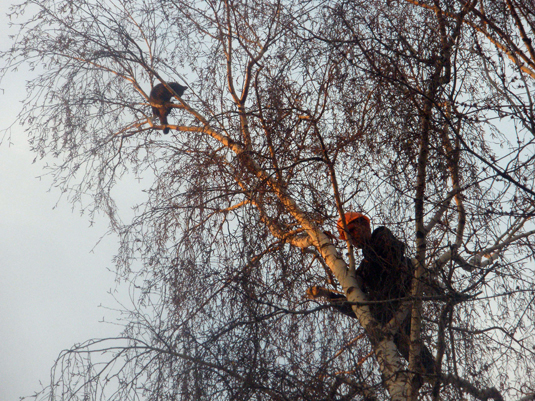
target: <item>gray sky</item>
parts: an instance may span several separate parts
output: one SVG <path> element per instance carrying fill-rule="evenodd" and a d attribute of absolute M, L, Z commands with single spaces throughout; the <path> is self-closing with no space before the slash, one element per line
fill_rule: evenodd
<path fill-rule="evenodd" d="M 90 338 L 119 334 L 119 327 L 99 322 L 105 316 L 108 321 L 113 319 L 113 314 L 98 305 L 116 307 L 115 302 L 108 292 L 115 289 L 115 276 L 107 269 L 113 269 L 112 258 L 117 249 L 117 239 L 109 235 L 94 249 L 97 242 L 107 229 L 106 218 L 100 218 L 92 228 L 87 216 L 82 216 L 63 199 L 57 204 L 60 194 L 56 188 L 50 189 L 51 180 L 45 177 L 41 180 L 35 177 L 43 174 L 43 162 L 32 163 L 34 156 L 29 150 L 23 127 L 15 126 L 12 131 L 12 144 L 3 143 L 0 147 L 0 395 L 0 401 L 13 401 L 22 396 L 30 395 L 48 383 L 51 367 L 60 351 Z M 0 130 L 8 127 L 13 121 L 25 92 L 25 77 L 22 72 L 9 76 L 0 86 Z M 4 50 L 10 42 L 7 36 L 16 32 L 7 28 L 5 15 L 8 7 L 14 0 L 0 0 L 0 49 Z"/>

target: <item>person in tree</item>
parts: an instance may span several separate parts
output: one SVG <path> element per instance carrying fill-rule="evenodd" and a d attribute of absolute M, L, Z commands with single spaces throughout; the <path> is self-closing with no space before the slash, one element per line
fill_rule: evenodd
<path fill-rule="evenodd" d="M 404 256 L 405 244 L 397 239 L 388 228 L 381 226 L 371 232 L 370 219 L 366 216 L 357 212 L 349 212 L 345 214 L 347 232 L 343 228 L 342 219 L 338 220 L 337 226 L 341 240 L 349 240 L 354 247 L 362 249 L 363 259 L 356 272 L 357 276 L 361 280 L 362 290 L 367 294 L 369 299 L 374 301 L 393 300 L 387 303 L 371 305 L 372 315 L 383 325 L 392 319 L 395 313 L 399 309 L 400 303 L 399 299 L 410 296 L 413 269 L 411 261 Z"/>
<path fill-rule="evenodd" d="M 381 226 L 376 228 L 372 233 L 369 218 L 361 213 L 355 212 L 345 213 L 346 227 L 344 231 L 342 219 L 338 219 L 337 226 L 341 240 L 349 241 L 355 247 L 362 250 L 363 258 L 356 272 L 362 288 L 370 301 L 383 301 L 369 305 L 373 317 L 382 326 L 386 325 L 400 308 L 403 298 L 410 297 L 414 268 L 410 259 L 404 256 L 406 245 L 395 237 L 387 227 Z M 329 301 L 331 305 L 343 313 L 354 318 L 354 314 L 344 295 L 335 292 L 325 288 L 315 286 L 308 289 L 307 293 L 310 298 L 323 298 Z M 399 329 L 394 337 L 394 341 L 401 355 L 407 360 L 409 359 L 410 341 L 410 313 L 401 324 Z M 432 374 L 434 370 L 434 359 L 430 351 L 424 345 L 420 355 L 425 374 Z"/>

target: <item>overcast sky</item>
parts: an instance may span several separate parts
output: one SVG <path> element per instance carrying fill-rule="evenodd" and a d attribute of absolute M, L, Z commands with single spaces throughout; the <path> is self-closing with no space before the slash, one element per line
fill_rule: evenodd
<path fill-rule="evenodd" d="M 29 150 L 23 127 L 14 126 L 12 130 L 12 144 L 4 142 L 0 145 L 0 395 L 0 401 L 13 401 L 33 393 L 48 383 L 51 367 L 60 351 L 90 338 L 118 334 L 119 327 L 99 322 L 106 316 L 106 320 L 113 320 L 113 314 L 98 305 L 115 307 L 114 299 L 108 292 L 116 289 L 114 279 L 112 258 L 117 249 L 117 238 L 109 235 L 95 247 L 99 239 L 107 232 L 107 221 L 103 216 L 91 228 L 88 216 L 82 216 L 64 200 L 59 200 L 60 192 L 51 186 L 50 178 L 37 179 L 43 172 L 43 162 L 32 163 L 34 156 Z M 22 72 L 11 75 L 0 84 L 0 129 L 6 129 L 13 121 L 25 92 L 24 85 L 26 78 Z M 7 37 L 16 31 L 7 27 L 5 15 L 12 0 L 0 0 L 0 47 L 3 51 L 11 43 Z"/>

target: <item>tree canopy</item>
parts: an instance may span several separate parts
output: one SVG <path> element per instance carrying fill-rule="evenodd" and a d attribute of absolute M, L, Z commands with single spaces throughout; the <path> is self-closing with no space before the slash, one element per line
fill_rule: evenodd
<path fill-rule="evenodd" d="M 56 163 L 50 166 L 54 182 L 76 204 L 92 213 L 105 212 L 122 241 L 116 257 L 117 273 L 132 282 L 137 299 L 125 313 L 125 328 L 117 338 L 89 340 L 62 353 L 53 369 L 52 382 L 37 397 L 50 400 L 404 400 L 495 399 L 535 400 L 534 258 L 535 210 L 535 118 L 532 92 L 535 88 L 535 12 L 529 0 L 342 0 L 338 1 L 250 0 L 29 0 L 12 8 L 11 19 L 20 29 L 10 49 L 2 53 L 4 79 L 22 64 L 36 70 L 17 121 L 26 126 L 33 152 Z M 398 316 L 387 324 L 378 323 L 355 270 L 363 256 L 347 241 L 339 241 L 336 224 L 350 210 L 368 215 L 374 227 L 385 226 L 404 244 L 414 272 L 409 296 L 400 300 Z M 151 113 L 150 87 L 172 81 L 188 87 L 182 97 L 175 96 L 169 136 Z M 123 222 L 113 196 L 115 186 L 130 174 L 150 182 L 131 222 Z M 394 340 L 402 321 L 410 321 L 410 358 L 402 358 Z M 313 286 L 341 296 L 348 314 L 324 297 L 311 296 Z M 422 347 L 430 350 L 436 365 L 433 373 L 423 371 L 419 363 Z"/>

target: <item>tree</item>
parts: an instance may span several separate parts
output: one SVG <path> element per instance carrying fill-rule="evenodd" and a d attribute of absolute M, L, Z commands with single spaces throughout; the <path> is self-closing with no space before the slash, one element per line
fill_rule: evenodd
<path fill-rule="evenodd" d="M 92 213 L 104 210 L 121 238 L 116 270 L 136 288 L 137 302 L 126 313 L 125 329 L 119 338 L 87 341 L 59 355 L 49 387 L 39 394 L 40 399 L 184 399 L 363 400 L 450 399 L 535 399 L 531 377 L 534 366 L 533 314 L 534 119 L 530 91 L 533 84 L 533 13 L 525 2 L 412 1 L 191 1 L 183 0 L 103 1 L 29 0 L 13 9 L 12 18 L 25 19 L 13 47 L 1 55 L 6 63 L 2 76 L 24 63 L 38 71 L 18 120 L 30 128 L 30 142 L 38 155 L 59 159 L 52 169 L 55 184 Z M 354 270 L 361 256 L 348 244 L 333 238 L 337 220 L 350 210 L 365 212 L 376 226 L 385 225 L 407 245 L 414 269 L 410 298 L 403 299 L 394 319 L 385 326 L 376 321 Z M 148 95 L 151 85 L 176 81 L 189 87 L 169 118 L 173 135 L 161 136 L 161 126 L 152 120 Z M 133 221 L 122 224 L 112 194 L 115 184 L 130 173 L 153 179 Z M 312 286 L 322 286 L 343 296 L 346 314 L 337 313 L 340 305 L 305 297 Z M 409 360 L 401 358 L 393 338 L 410 319 Z M 424 344 L 435 358 L 435 372 L 423 372 L 419 361 Z"/>

